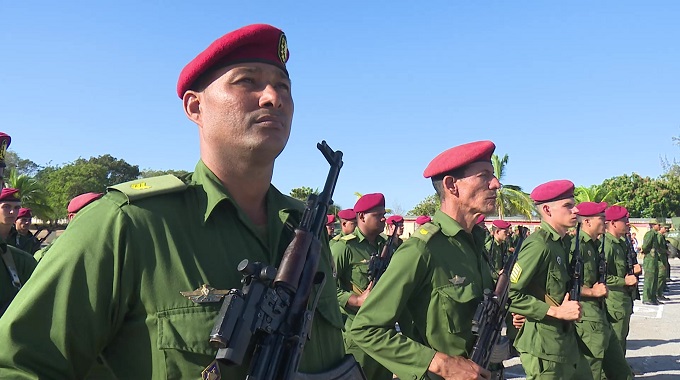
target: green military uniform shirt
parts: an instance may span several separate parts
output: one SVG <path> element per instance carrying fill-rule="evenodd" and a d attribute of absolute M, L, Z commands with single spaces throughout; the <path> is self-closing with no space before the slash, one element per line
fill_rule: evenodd
<path fill-rule="evenodd" d="M 473 317 L 485 289 L 494 288 L 488 264 L 483 257 L 484 231 L 478 226 L 473 227 L 472 234 L 465 232 L 459 224 L 445 213 L 437 210 L 431 222 L 423 225 L 395 252 L 389 267 L 356 316 L 351 331 L 352 336 L 359 346 L 402 379 L 423 379 L 426 375 L 427 369 L 436 352 L 442 352 L 452 356 L 470 356 L 475 340 L 471 330 Z M 398 334 L 394 327 L 395 322 L 406 312 L 410 313 L 413 321 L 413 331 L 408 334 Z"/>
<path fill-rule="evenodd" d="M 606 300 L 607 311 L 610 316 L 617 320 L 623 319 L 626 315 L 630 316 L 633 312 L 633 300 L 639 297 L 638 286 L 625 286 L 625 277 L 628 273 L 628 246 L 625 237 L 617 238 L 608 232 L 605 235 L 605 254 L 607 261 L 607 285 L 609 289 L 609 294 Z"/>
<path fill-rule="evenodd" d="M 104 197 L 81 210 L 63 234 L 56 241 L 37 269 L 33 281 L 29 281 L 0 322 L 0 333 L 5 343 L 0 353 L 0 377 L 19 379 L 40 377 L 46 379 L 83 378 L 99 354 L 119 379 L 199 379 L 204 368 L 212 362 L 217 352 L 207 342 L 222 302 L 196 304 L 181 295 L 180 291 L 192 291 L 205 284 L 218 289 L 241 289 L 242 276 L 237 270 L 238 263 L 244 258 L 277 266 L 301 216 L 302 204 L 282 194 L 272 186 L 266 195 L 267 219 L 266 230 L 257 227 L 233 201 L 216 176 L 200 161 L 184 189 L 143 197 L 144 191 L 154 191 L 154 179 L 144 179 L 116 186 L 127 193 L 111 190 Z M 325 286 L 322 291 L 309 340 L 306 344 L 300 367 L 301 372 L 319 372 L 335 367 L 344 357 L 341 332 L 342 326 L 333 286 Z M 245 379 L 248 362 L 239 368 L 220 365 L 222 379 Z M 319 268 L 332 284 L 331 262 L 327 246 L 323 244 Z"/>
<path fill-rule="evenodd" d="M 652 302 L 657 301 L 658 291 L 659 266 L 661 265 L 660 257 L 659 257 L 661 248 L 659 245 L 661 240 L 658 235 L 662 235 L 657 231 L 651 229 L 644 235 L 642 249 L 645 255 L 643 261 L 644 280 L 643 293 L 643 301 Z"/>
<path fill-rule="evenodd" d="M 509 311 L 526 316 L 526 322 L 520 330 L 514 344 L 518 351 L 543 359 L 561 363 L 575 364 L 580 356 L 573 323 L 552 318 L 546 315 L 550 306 L 546 301 L 549 297 L 556 306 L 561 304 L 568 290 L 567 286 L 570 276 L 567 268 L 570 239 L 560 237 L 553 227 L 542 220 L 539 230 L 531 234 L 524 242 L 510 276 L 511 284 L 509 295 L 512 301 Z"/>
<path fill-rule="evenodd" d="M 8 244 L 17 248 L 32 255 L 40 249 L 40 243 L 33 233 L 32 234 L 29 230 L 25 236 L 21 234 L 13 227 L 10 231 L 7 241 Z"/>
<path fill-rule="evenodd" d="M 36 262 L 31 255 L 6 243 L 0 239 L 0 250 L 5 251 L 12 256 L 17 274 L 23 287 L 31 276 L 36 266 Z M 4 312 L 17 294 L 17 290 L 13 284 L 12 278 L 4 261 L 0 259 L 0 317 Z"/>

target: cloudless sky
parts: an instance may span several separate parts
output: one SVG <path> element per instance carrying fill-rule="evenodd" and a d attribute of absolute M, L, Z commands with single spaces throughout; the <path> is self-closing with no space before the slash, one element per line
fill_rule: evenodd
<path fill-rule="evenodd" d="M 662 173 L 661 156 L 673 160 L 680 152 L 671 137 L 680 135 L 680 1 L 357 1 L 328 2 L 310 1 L 0 1 L 0 129 L 14 138 L 10 150 L 41 165 L 60 165 L 77 159 L 109 154 L 145 169 L 182 169 L 192 171 L 199 157 L 197 129 L 184 115 L 174 88 L 181 68 L 219 36 L 250 23 L 269 23 L 286 31 L 291 55 L 288 68 L 291 75 L 296 109 L 290 142 L 277 161 L 273 183 L 284 193 L 297 186 L 322 187 L 328 168 L 315 143 L 325 138 L 332 148 L 344 151 L 344 163 L 334 201 L 344 207 L 354 206 L 355 193 L 384 192 L 388 206 L 406 212 L 434 191 L 422 173 L 430 160 L 445 149 L 467 142 L 486 139 L 496 142 L 498 154 L 510 156 L 504 183 L 519 185 L 526 191 L 545 181 L 564 178 L 588 187 L 605 179 L 634 172 L 654 178 Z"/>

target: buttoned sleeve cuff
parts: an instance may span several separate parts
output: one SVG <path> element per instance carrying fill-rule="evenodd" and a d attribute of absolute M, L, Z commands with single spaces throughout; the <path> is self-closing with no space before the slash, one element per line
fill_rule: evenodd
<path fill-rule="evenodd" d="M 414 370 L 413 372 L 408 374 L 410 379 L 417 380 L 427 380 L 428 376 L 427 375 L 429 366 L 433 359 L 436 353 L 434 349 L 424 346 L 423 349 L 418 351 L 417 357 L 417 361 L 418 365 L 413 368 Z M 405 377 L 400 377 L 401 380 Z"/>

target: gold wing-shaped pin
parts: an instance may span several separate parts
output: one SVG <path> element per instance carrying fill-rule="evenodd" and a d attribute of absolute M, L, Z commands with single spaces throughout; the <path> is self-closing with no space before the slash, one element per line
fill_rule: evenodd
<path fill-rule="evenodd" d="M 450 282 L 454 285 L 460 285 L 464 283 L 466 278 L 461 276 L 456 275 L 451 279 L 449 279 L 449 283 Z"/>
<path fill-rule="evenodd" d="M 204 284 L 195 290 L 184 292 L 180 292 L 183 296 L 195 303 L 199 304 L 206 303 L 212 303 L 221 301 L 230 291 L 228 290 L 219 290 L 212 287 L 206 284 Z"/>

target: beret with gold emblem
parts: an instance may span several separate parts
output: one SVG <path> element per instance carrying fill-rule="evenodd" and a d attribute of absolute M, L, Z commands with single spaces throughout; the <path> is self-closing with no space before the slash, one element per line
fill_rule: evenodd
<path fill-rule="evenodd" d="M 490 162 L 491 157 L 495 149 L 495 144 L 490 141 L 487 140 L 468 143 L 451 148 L 441 153 L 432 160 L 424 171 L 423 176 L 427 178 L 435 177 L 439 175 L 447 173 L 478 161 Z"/>
<path fill-rule="evenodd" d="M 582 202 L 576 205 L 576 207 L 578 210 L 577 215 L 586 217 L 587 216 L 593 216 L 598 215 L 604 213 L 608 205 L 606 202 Z"/>
<path fill-rule="evenodd" d="M 626 208 L 622 206 L 614 205 L 605 210 L 605 220 L 608 221 L 614 221 L 629 217 L 629 214 Z"/>
<path fill-rule="evenodd" d="M 88 192 L 90 193 L 85 193 L 77 196 L 72 199 L 69 203 L 67 207 L 68 213 L 76 213 L 84 207 L 90 203 L 102 197 L 104 195 L 101 193 Z"/>
<path fill-rule="evenodd" d="M 339 217 L 344 220 L 352 220 L 356 219 L 356 214 L 354 210 L 350 208 L 351 209 L 345 209 L 338 212 L 338 217 Z"/>
<path fill-rule="evenodd" d="M 530 194 L 530 198 L 537 204 L 549 202 L 569 198 L 573 198 L 575 186 L 570 180 L 553 180 L 537 186 Z"/>
<path fill-rule="evenodd" d="M 383 194 L 379 193 L 369 193 L 371 194 L 366 194 L 361 197 L 354 205 L 353 210 L 357 213 L 361 212 L 365 212 L 372 209 L 376 207 L 385 207 L 385 199 Z"/>
<path fill-rule="evenodd" d="M 200 76 L 213 67 L 245 62 L 260 62 L 274 65 L 282 69 L 287 75 L 286 64 L 289 57 L 288 45 L 285 34 L 278 28 L 265 24 L 252 24 L 226 34 L 216 40 L 184 67 L 180 74 L 177 85 L 177 94 L 181 98 Z"/>
<path fill-rule="evenodd" d="M 3 188 L 0 192 L 0 201 L 8 202 L 9 201 L 20 201 L 20 197 L 19 190 L 14 188 Z"/>

